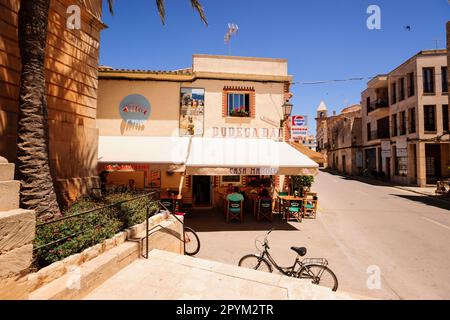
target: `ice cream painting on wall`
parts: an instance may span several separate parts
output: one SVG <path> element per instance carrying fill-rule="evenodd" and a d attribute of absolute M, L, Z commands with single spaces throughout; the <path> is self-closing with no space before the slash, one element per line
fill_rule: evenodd
<path fill-rule="evenodd" d="M 204 132 L 204 118 L 205 96 L 205 90 L 201 88 L 181 88 L 180 95 L 180 136 L 203 136 Z"/>

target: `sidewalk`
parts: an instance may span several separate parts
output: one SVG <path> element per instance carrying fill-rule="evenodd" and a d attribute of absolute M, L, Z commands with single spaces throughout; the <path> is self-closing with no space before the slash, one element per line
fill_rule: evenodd
<path fill-rule="evenodd" d="M 348 179 L 351 179 L 374 185 L 382 185 L 399 189 L 411 192 L 432 198 L 436 200 L 442 200 L 440 201 L 450 202 L 450 198 L 444 195 L 437 194 L 435 193 L 436 187 L 434 186 L 421 187 L 401 185 L 396 185 L 390 182 L 362 176 L 353 176 L 345 175 L 341 173 L 327 169 L 323 169 L 323 171 L 334 175 L 339 175 Z"/>

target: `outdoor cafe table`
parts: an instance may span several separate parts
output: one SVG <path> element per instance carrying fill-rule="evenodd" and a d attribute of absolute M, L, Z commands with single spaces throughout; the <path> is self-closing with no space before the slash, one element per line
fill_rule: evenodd
<path fill-rule="evenodd" d="M 302 201 L 305 199 L 301 197 L 291 196 L 277 196 L 278 200 L 278 202 L 279 214 L 283 214 L 283 219 L 284 217 L 284 213 L 282 212 L 281 203 L 283 201 L 289 201 L 287 202 L 294 201 Z"/>

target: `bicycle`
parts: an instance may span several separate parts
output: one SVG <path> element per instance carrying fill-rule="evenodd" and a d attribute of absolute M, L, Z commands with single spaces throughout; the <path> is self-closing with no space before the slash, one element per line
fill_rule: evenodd
<path fill-rule="evenodd" d="M 184 225 L 184 219 L 182 223 L 178 218 L 177 218 L 183 225 L 183 233 L 184 249 L 184 253 L 189 256 L 193 256 L 197 254 L 200 250 L 200 240 L 198 236 L 195 231 L 191 228 Z M 185 217 L 187 213 L 176 213 L 174 214 L 169 210 L 161 203 L 158 204 L 162 207 L 168 212 L 172 214 L 176 217 L 177 215 Z"/>
<path fill-rule="evenodd" d="M 328 261 L 323 258 L 306 258 L 300 261 L 299 256 L 303 257 L 307 254 L 307 249 L 303 247 L 291 247 L 291 249 L 298 254 L 292 267 L 280 267 L 269 253 L 270 248 L 267 238 L 274 229 L 270 229 L 265 236 L 263 244 L 257 238 L 255 241 L 255 247 L 259 250 L 257 245 L 258 241 L 262 244 L 263 250 L 260 255 L 251 254 L 243 256 L 240 260 L 238 264 L 241 267 L 245 267 L 251 269 L 263 271 L 273 272 L 272 266 L 276 268 L 281 274 L 291 277 L 302 279 L 311 279 L 312 283 L 318 285 L 323 285 L 329 288 L 333 291 L 336 291 L 338 287 L 338 281 L 336 276 L 332 270 L 328 266 Z"/>

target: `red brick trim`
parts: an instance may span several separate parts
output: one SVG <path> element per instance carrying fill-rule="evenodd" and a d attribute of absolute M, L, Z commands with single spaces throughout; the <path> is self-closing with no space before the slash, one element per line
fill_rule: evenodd
<path fill-rule="evenodd" d="M 290 87 L 291 83 L 289 82 L 285 82 L 284 85 L 284 99 L 285 101 L 289 101 L 292 97 L 292 93 L 290 91 Z M 289 141 L 291 137 L 290 126 L 288 123 L 288 121 L 287 120 L 284 124 L 284 139 L 285 141 Z"/>
<path fill-rule="evenodd" d="M 256 116 L 256 95 L 254 87 L 234 86 L 226 86 L 223 88 L 222 101 L 222 117 L 228 117 L 228 94 L 231 93 L 235 92 L 244 93 L 248 93 L 250 97 L 250 118 L 255 118 Z"/>

